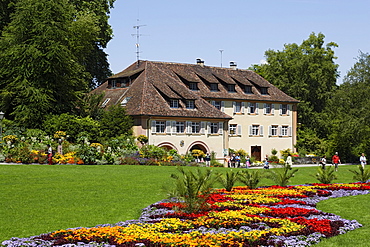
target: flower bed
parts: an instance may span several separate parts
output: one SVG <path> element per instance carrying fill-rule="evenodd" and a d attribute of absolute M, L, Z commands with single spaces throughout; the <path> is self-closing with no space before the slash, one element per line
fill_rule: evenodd
<path fill-rule="evenodd" d="M 316 202 L 329 198 L 370 193 L 370 183 L 351 183 L 349 184 L 314 184 L 283 187 L 275 186 L 253 189 L 245 187 L 235 187 L 232 192 L 220 189 L 211 194 L 207 200 L 209 206 L 208 210 L 190 214 L 180 210 L 184 205 L 175 199 L 157 202 L 144 209 L 141 217 L 137 220 L 132 220 L 111 225 L 101 225 L 90 228 L 77 228 L 57 231 L 28 238 L 12 238 L 1 243 L 5 246 L 53 246 L 57 245 L 66 246 L 309 246 L 318 242 L 323 238 L 331 237 L 361 227 L 356 220 L 347 220 L 333 214 L 323 212 L 316 209 Z"/>

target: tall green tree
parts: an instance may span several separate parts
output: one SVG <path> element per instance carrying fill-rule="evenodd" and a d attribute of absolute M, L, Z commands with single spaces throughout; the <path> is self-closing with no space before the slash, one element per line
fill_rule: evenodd
<path fill-rule="evenodd" d="M 73 111 L 80 94 L 87 91 L 88 73 L 85 72 L 84 68 L 79 62 L 74 52 L 78 50 L 75 46 L 83 45 L 83 42 L 78 42 L 72 38 L 78 30 L 85 29 L 93 30 L 82 23 L 80 28 L 75 28 L 80 23 L 75 18 L 75 12 L 73 6 L 66 0 L 57 1 L 43 0 L 19 0 L 15 6 L 16 10 L 9 25 L 3 30 L 3 36 L 0 41 L 0 93 L 2 110 L 7 112 L 9 116 L 25 127 L 39 127 L 47 113 L 60 113 Z"/>
<path fill-rule="evenodd" d="M 353 161 L 357 161 L 361 153 L 365 153 L 370 154 L 370 71 L 370 54 L 360 52 L 357 61 L 344 78 L 343 82 L 329 100 L 324 114 L 323 114 L 328 134 L 329 146 L 329 152 L 332 153 L 338 151 L 342 159 L 348 162 Z"/>
<path fill-rule="evenodd" d="M 85 41 L 84 45 L 76 46 L 76 56 L 84 67 L 86 71 L 90 73 L 89 78 L 89 86 L 91 89 L 101 84 L 107 77 L 111 75 L 111 71 L 108 64 L 107 55 L 104 51 L 108 43 L 112 39 L 113 33 L 111 27 L 108 22 L 109 14 L 115 0 L 69 0 L 68 2 L 73 6 L 74 12 L 74 21 L 78 20 L 80 22 L 75 22 L 75 27 L 80 28 L 83 21 L 90 21 L 89 25 L 95 27 L 95 30 L 85 29 L 80 29 L 75 35 L 70 37 L 81 41 Z M 11 16 L 16 14 L 18 3 L 23 0 L 2 0 L 0 3 L 0 34 L 11 21 Z"/>
<path fill-rule="evenodd" d="M 300 101 L 298 106 L 299 118 L 299 122 L 308 127 L 312 128 L 316 128 L 317 124 L 316 118 L 318 113 L 323 110 L 330 95 L 336 87 L 336 80 L 338 76 L 338 65 L 334 63 L 335 58 L 333 48 L 339 46 L 333 42 L 324 45 L 324 40 L 325 36 L 321 33 L 318 34 L 312 33 L 307 40 L 304 40 L 301 45 L 295 44 L 285 44 L 282 51 L 269 50 L 265 52 L 267 64 L 255 65 L 251 68 L 261 75 L 284 92 Z"/>

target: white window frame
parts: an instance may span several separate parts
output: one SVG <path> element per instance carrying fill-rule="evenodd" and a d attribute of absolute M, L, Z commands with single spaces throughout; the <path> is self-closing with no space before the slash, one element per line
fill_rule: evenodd
<path fill-rule="evenodd" d="M 190 122 L 190 130 L 191 132 L 189 133 L 196 134 L 200 134 L 201 132 L 201 123 L 199 122 Z"/>
<path fill-rule="evenodd" d="M 166 121 L 158 120 L 160 121 L 156 120 L 152 120 L 152 133 L 158 133 L 162 134 L 166 133 Z"/>
<path fill-rule="evenodd" d="M 184 134 L 185 132 L 185 126 L 186 126 L 184 121 L 176 121 L 175 126 L 175 133 L 178 134 Z"/>
<path fill-rule="evenodd" d="M 233 136 L 237 135 L 237 133 L 238 125 L 236 124 L 229 124 L 229 135 Z"/>
<path fill-rule="evenodd" d="M 259 104 L 254 102 L 248 102 L 248 114 L 252 114 L 257 115 L 258 113 Z M 252 110 L 253 108 L 253 112 Z"/>
<path fill-rule="evenodd" d="M 274 115 L 274 104 L 270 103 L 264 103 L 264 114 L 267 115 Z"/>
<path fill-rule="evenodd" d="M 212 135 L 219 134 L 219 123 L 217 122 L 209 122 L 208 127 L 209 127 L 208 132 L 208 133 Z"/>
<path fill-rule="evenodd" d="M 179 108 L 179 100 L 177 99 L 170 99 L 170 108 Z"/>
<path fill-rule="evenodd" d="M 102 104 L 101 107 L 105 107 L 110 100 L 112 98 L 106 98 Z"/>
<path fill-rule="evenodd" d="M 193 100 L 187 100 L 185 101 L 186 107 L 186 109 L 195 109 L 195 101 Z"/>
<path fill-rule="evenodd" d="M 290 105 L 288 104 L 280 104 L 280 115 L 287 116 L 291 115 L 290 114 Z M 284 107 L 285 106 L 287 107 Z"/>
<path fill-rule="evenodd" d="M 270 126 L 269 127 L 269 136 L 278 136 L 279 130 L 279 126 L 277 125 L 272 125 Z"/>

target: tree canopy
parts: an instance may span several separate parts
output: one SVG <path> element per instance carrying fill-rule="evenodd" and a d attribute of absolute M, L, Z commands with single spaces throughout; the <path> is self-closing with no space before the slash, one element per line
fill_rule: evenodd
<path fill-rule="evenodd" d="M 305 40 L 299 45 L 294 43 L 284 45 L 284 50 L 280 51 L 269 50 L 265 52 L 267 64 L 255 65 L 251 68 L 280 89 L 289 95 L 301 101 L 298 106 L 299 118 L 299 122 L 307 127 L 314 128 L 316 125 L 316 115 L 323 110 L 330 95 L 336 87 L 336 80 L 339 75 L 337 70 L 339 66 L 334 62 L 335 58 L 333 48 L 339 46 L 333 42 L 324 45 L 324 40 L 325 36 L 321 33 L 318 34 L 312 33 L 307 40 Z"/>
<path fill-rule="evenodd" d="M 7 22 L 1 22 L 2 34 L 0 41 L 0 108 L 7 113 L 7 117 L 26 127 L 39 127 L 47 114 L 59 114 L 67 112 L 75 112 L 81 96 L 97 83 L 99 83 L 110 74 L 108 63 L 103 49 L 112 37 L 112 31 L 108 23 L 108 14 L 114 0 L 77 1 L 63 0 L 59 1 L 45 0 L 9 0 L 1 3 L 1 20 L 11 17 Z"/>

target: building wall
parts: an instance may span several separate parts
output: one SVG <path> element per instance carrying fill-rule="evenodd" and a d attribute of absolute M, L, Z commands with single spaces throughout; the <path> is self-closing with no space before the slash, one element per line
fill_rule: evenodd
<path fill-rule="evenodd" d="M 243 102 L 244 108 L 239 112 L 235 112 L 235 105 L 234 101 L 224 101 L 222 110 L 227 114 L 234 118 L 228 122 L 224 122 L 215 120 L 204 119 L 201 121 L 197 119 L 156 118 L 141 117 L 135 119 L 134 133 L 136 136 L 141 135 L 146 135 L 149 139 L 149 144 L 176 149 L 180 154 L 184 154 L 190 150 L 194 145 L 199 145 L 205 149 L 203 151 L 208 152 L 215 151 L 217 159 L 223 159 L 225 152 L 229 148 L 236 149 L 244 149 L 250 156 L 252 153 L 252 147 L 260 147 L 261 154 L 261 160 L 266 154 L 271 155 L 271 149 L 279 150 L 288 149 L 294 150 L 296 131 L 296 107 L 292 104 L 288 104 L 288 114 L 280 115 L 280 103 L 264 102 L 258 102 L 258 110 L 254 113 L 248 113 L 248 102 Z M 200 132 L 195 134 L 188 130 L 188 122 L 199 122 L 203 128 Z M 223 130 L 214 135 L 209 133 L 209 121 L 222 125 Z M 153 125 L 154 121 L 161 121 L 165 123 L 165 133 L 155 133 Z M 273 114 L 264 114 L 264 107 L 266 103 L 272 104 L 274 109 Z M 175 121 L 184 122 L 184 133 L 177 133 Z M 260 126 L 258 135 L 252 135 L 250 128 L 253 125 Z M 230 125 L 237 125 L 237 129 L 234 135 L 229 129 Z M 277 127 L 277 133 L 271 135 L 271 124 Z M 281 127 L 285 125 L 285 134 L 282 133 Z"/>
<path fill-rule="evenodd" d="M 229 123 L 229 125 L 237 125 L 238 130 L 234 134 L 229 129 L 229 146 L 233 149 L 244 149 L 250 156 L 253 146 L 261 147 L 261 160 L 266 154 L 271 155 L 271 150 L 275 149 L 279 151 L 288 148 L 294 151 L 296 120 L 295 122 L 296 114 L 295 107 L 291 104 L 287 104 L 288 114 L 280 115 L 280 103 L 266 102 L 251 102 L 254 103 L 258 103 L 258 110 L 253 113 L 248 113 L 248 102 L 244 102 L 244 110 L 235 113 L 233 101 L 224 101 L 224 112 L 234 118 Z M 267 114 L 264 111 L 265 103 L 273 105 L 274 109 L 273 113 Z M 253 130 L 251 134 L 251 126 L 260 126 L 258 135 L 253 135 Z M 271 126 L 275 127 L 277 133 L 272 133 Z"/>

